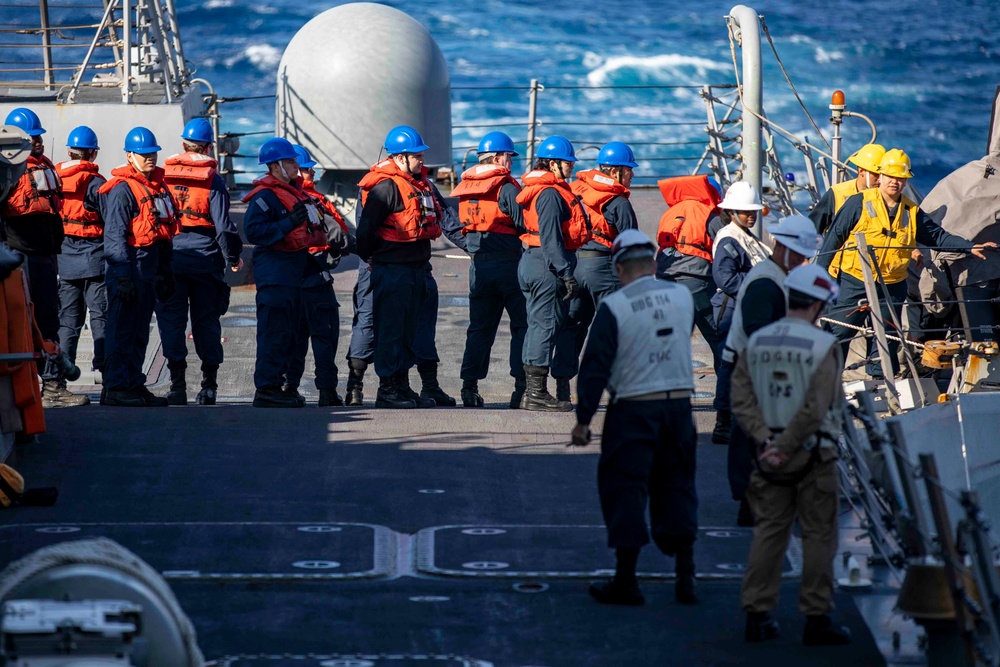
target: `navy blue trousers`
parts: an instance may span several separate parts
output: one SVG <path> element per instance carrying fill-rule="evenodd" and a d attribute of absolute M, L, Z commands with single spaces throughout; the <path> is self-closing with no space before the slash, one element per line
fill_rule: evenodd
<path fill-rule="evenodd" d="M 665 554 L 674 555 L 680 547 L 692 544 L 696 537 L 698 500 L 695 484 L 697 436 L 692 417 L 690 398 L 658 401 L 617 401 L 608 406 L 603 432 L 598 469 L 598 488 L 603 516 L 607 527 L 609 547 L 639 548 L 649 543 L 646 515 L 648 505 L 653 540 Z"/>
<path fill-rule="evenodd" d="M 59 279 L 59 298 L 60 308 L 59 345 L 75 364 L 79 338 L 88 312 L 90 316 L 90 325 L 94 348 L 92 367 L 96 370 L 103 371 L 104 366 L 106 326 L 108 306 L 106 287 L 103 276 L 68 280 Z"/>
<path fill-rule="evenodd" d="M 371 276 L 373 307 L 374 361 L 376 374 L 381 378 L 393 377 L 412 368 L 417 362 L 415 341 L 422 307 L 426 298 L 427 284 L 426 270 L 422 265 L 406 264 L 386 264 L 376 263 L 372 265 Z"/>
<path fill-rule="evenodd" d="M 563 291 L 562 282 L 545 262 L 541 248 L 529 248 L 522 255 L 518 268 L 518 278 L 520 287 L 525 297 L 528 328 L 525 336 L 522 357 L 524 365 L 550 368 L 557 337 L 568 319 L 569 302 L 562 299 Z"/>
<path fill-rule="evenodd" d="M 552 376 L 558 378 L 571 378 L 577 375 L 579 368 L 579 361 L 589 330 L 597 309 L 605 298 L 617 290 L 620 284 L 610 256 L 582 257 L 578 255 L 577 266 L 573 272 L 581 292 L 570 301 L 566 323 L 560 330 L 556 342 L 552 365 Z"/>
<path fill-rule="evenodd" d="M 518 259 L 478 259 L 473 255 L 469 276 L 469 304 L 470 322 L 467 330 L 466 343 L 460 374 L 463 380 L 479 380 L 487 378 L 491 352 L 504 310 L 509 316 L 511 338 L 509 354 L 510 375 L 515 378 L 524 377 L 522 354 L 527 326 L 526 302 L 518 281 Z"/>
<path fill-rule="evenodd" d="M 116 278 L 107 282 L 108 310 L 105 344 L 106 351 L 103 378 L 105 387 L 109 390 L 119 391 L 139 389 L 145 385 L 145 375 L 142 369 L 150 334 L 151 323 L 155 300 L 154 282 L 134 279 L 135 295 L 131 302 L 127 303 L 122 299 Z"/>
<path fill-rule="evenodd" d="M 857 326 L 863 326 L 869 317 L 868 311 L 858 311 L 856 307 L 859 300 L 867 298 L 864 282 L 842 272 L 839 277 L 840 294 L 836 303 L 828 317 Z M 906 280 L 886 286 L 891 300 L 888 303 L 883 296 L 882 288 L 878 287 L 880 311 L 887 333 L 901 337 L 900 333 L 894 330 L 889 309 L 891 307 L 898 318 L 901 318 L 902 308 L 907 295 Z M 868 342 L 868 362 L 866 368 L 867 374 L 874 377 L 883 377 L 882 368 L 873 339 Z M 842 352 L 845 359 L 852 339 L 859 333 L 854 330 L 837 325 L 831 325 L 830 330 L 841 342 Z M 899 343 L 888 339 L 887 345 L 894 375 L 899 372 L 897 356 Z"/>
<path fill-rule="evenodd" d="M 315 385 L 317 389 L 336 389 L 338 381 L 337 376 L 336 356 L 339 333 L 339 304 L 334 293 L 333 281 L 302 289 L 302 311 L 293 354 L 290 363 L 286 382 L 289 386 L 298 387 L 305 369 L 305 357 L 311 340 L 315 364 Z"/>
<path fill-rule="evenodd" d="M 257 314 L 256 355 L 254 382 L 257 389 L 279 387 L 283 385 L 289 372 L 291 359 L 295 353 L 302 299 L 301 288 L 288 286 L 273 285 L 258 287 L 256 296 Z"/>
<path fill-rule="evenodd" d="M 222 276 L 215 274 L 175 274 L 176 291 L 168 301 L 156 304 L 155 310 L 165 358 L 173 365 L 186 365 L 188 350 L 186 344 L 186 331 L 190 313 L 191 330 L 196 354 L 204 366 L 217 367 L 223 362 L 222 329 L 220 319 L 228 305 L 229 297 L 229 288 Z"/>

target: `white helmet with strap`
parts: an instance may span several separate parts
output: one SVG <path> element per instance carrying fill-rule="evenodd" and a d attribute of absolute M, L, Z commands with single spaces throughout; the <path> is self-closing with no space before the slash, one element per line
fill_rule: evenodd
<path fill-rule="evenodd" d="M 784 285 L 790 292 L 794 291 L 827 303 L 833 302 L 839 294 L 839 287 L 835 281 L 825 269 L 816 264 L 805 264 L 790 271 L 784 281 Z"/>
<path fill-rule="evenodd" d="M 814 223 L 807 217 L 798 214 L 784 217 L 776 224 L 767 226 L 768 233 L 784 246 L 792 251 L 810 259 L 814 257 L 822 242 L 822 237 L 817 233 Z"/>

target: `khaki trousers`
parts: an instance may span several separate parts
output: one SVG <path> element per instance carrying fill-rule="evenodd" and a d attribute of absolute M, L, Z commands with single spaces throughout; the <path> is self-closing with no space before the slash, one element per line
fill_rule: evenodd
<path fill-rule="evenodd" d="M 802 535 L 803 563 L 798 609 L 805 615 L 823 615 L 832 611 L 833 561 L 837 551 L 838 480 L 835 460 L 827 460 L 816 464 L 803 480 L 794 486 L 780 486 L 767 482 L 757 470 L 752 475 L 747 497 L 755 519 L 754 531 L 747 570 L 744 577 L 741 598 L 743 609 L 748 612 L 770 612 L 777 606 L 782 569 L 794 522 L 798 518 Z M 794 456 L 788 467 L 795 470 L 795 465 L 802 457 Z"/>

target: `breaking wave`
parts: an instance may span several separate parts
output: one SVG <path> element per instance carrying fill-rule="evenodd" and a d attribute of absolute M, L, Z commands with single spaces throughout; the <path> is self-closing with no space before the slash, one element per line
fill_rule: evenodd
<path fill-rule="evenodd" d="M 634 84 L 705 84 L 710 72 L 727 73 L 731 70 L 731 66 L 704 58 L 678 54 L 664 54 L 646 57 L 632 56 L 612 56 L 587 74 L 587 81 L 593 86 L 615 84 L 623 85 Z M 585 64 L 595 63 L 591 53 L 585 57 Z"/>

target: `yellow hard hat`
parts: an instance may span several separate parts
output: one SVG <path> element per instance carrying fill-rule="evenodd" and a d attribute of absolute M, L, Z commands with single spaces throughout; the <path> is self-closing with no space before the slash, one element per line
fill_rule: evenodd
<path fill-rule="evenodd" d="M 906 153 L 899 149 L 891 149 L 885 153 L 880 162 L 878 168 L 878 173 L 882 175 L 886 175 L 891 177 L 907 179 L 912 177 L 911 167 L 911 163 L 910 159 Z"/>
<path fill-rule="evenodd" d="M 879 164 L 886 152 L 885 148 L 881 145 L 877 144 L 866 144 L 848 158 L 848 162 L 873 173 L 878 173 Z"/>

